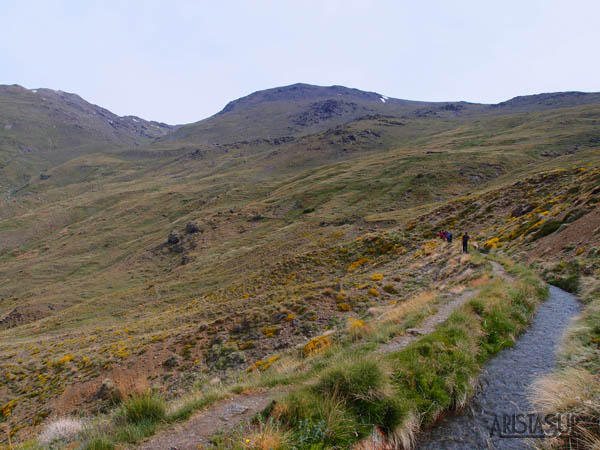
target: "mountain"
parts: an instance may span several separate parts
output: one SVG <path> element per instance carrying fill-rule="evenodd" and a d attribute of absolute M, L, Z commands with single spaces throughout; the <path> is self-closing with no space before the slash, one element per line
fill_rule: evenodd
<path fill-rule="evenodd" d="M 326 87 L 299 83 L 292 85 L 259 91 L 229 103 L 217 114 L 207 119 L 182 127 L 163 139 L 172 140 L 186 140 L 201 143 L 228 142 L 266 137 L 270 138 L 294 135 L 304 135 L 324 130 L 366 116 L 380 115 L 394 117 L 423 117 L 427 116 L 450 117 L 461 115 L 468 111 L 481 109 L 481 105 L 470 104 L 463 102 L 444 102 L 434 103 L 394 99 L 381 94 L 338 86 Z"/>
<path fill-rule="evenodd" d="M 17 85 L 0 86 L 0 181 L 0 192 L 11 187 L 22 185 L 42 171 L 81 155 L 118 148 L 141 145 L 170 132 L 173 127 L 159 122 L 150 122 L 134 116 L 120 117 L 105 109 L 87 102 L 78 95 L 49 89 L 27 89 Z"/>
<path fill-rule="evenodd" d="M 428 102 L 397 99 L 373 92 L 367 92 L 340 86 L 318 86 L 299 83 L 291 85 L 259 91 L 228 103 L 221 111 L 210 118 L 181 127 L 162 139 L 169 141 L 185 141 L 197 143 L 227 143 L 244 140 L 304 135 L 326 130 L 357 119 L 376 115 L 404 119 L 440 119 L 534 112 L 596 103 L 600 102 L 600 93 L 565 92 L 518 97 L 495 105 L 476 104 L 462 101 L 446 102 Z"/>
<path fill-rule="evenodd" d="M 152 388 L 171 401 L 174 412 L 182 395 L 192 391 L 193 405 L 175 421 L 222 396 L 280 384 L 310 383 L 346 349 L 357 356 L 366 355 L 393 335 L 400 338 L 429 314 L 445 309 L 455 293 L 483 285 L 495 294 L 470 309 L 467 322 L 477 329 L 456 334 L 488 339 L 482 323 L 503 329 L 485 345 L 502 345 L 516 333 L 494 314 L 488 321 L 477 316 L 509 296 L 491 271 L 485 251 L 500 251 L 490 261 L 535 260 L 540 273 L 569 284 L 576 270 L 584 287 L 598 277 L 598 185 L 600 178 L 600 103 L 596 94 L 563 93 L 517 98 L 496 106 L 456 102 L 438 103 L 405 101 L 339 86 L 321 87 L 301 84 L 258 92 L 232 102 L 212 118 L 177 128 L 130 117 L 120 118 L 73 95 L 11 86 L 2 88 L 0 108 L 3 164 L 0 184 L 15 186 L 0 202 L 0 411 L 14 442 L 35 436 L 46 423 L 77 411 L 98 416 L 98 435 L 122 446 L 155 432 L 154 426 L 117 422 L 111 392 L 127 394 Z M 441 228 L 458 234 L 466 229 L 482 252 L 468 256 L 434 238 Z M 454 337 L 396 365 L 400 368 L 427 355 L 446 355 Z M 459 403 L 441 379 L 430 398 Z M 372 321 L 389 311 L 399 319 L 392 329 Z M 526 327 L 524 311 L 498 311 Z M 313 358 L 311 352 L 327 342 L 331 350 Z M 59 442 L 52 446 L 65 449 L 73 443 Z M 432 404 L 415 398 L 425 411 Z M 454 371 L 439 370 L 443 379 Z"/>
<path fill-rule="evenodd" d="M 573 91 L 567 92 L 546 93 L 516 97 L 506 101 L 489 106 L 493 110 L 513 113 L 522 112 L 528 112 L 541 111 L 569 107 L 588 104 L 595 104 L 600 103 L 600 93 L 588 93 Z"/>

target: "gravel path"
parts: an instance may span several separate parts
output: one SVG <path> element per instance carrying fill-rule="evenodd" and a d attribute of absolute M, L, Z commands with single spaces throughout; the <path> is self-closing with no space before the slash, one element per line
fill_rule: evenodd
<path fill-rule="evenodd" d="M 159 433 L 137 447 L 140 450 L 198 450 L 210 442 L 210 438 L 219 432 L 224 432 L 232 430 L 238 427 L 266 408 L 269 403 L 285 393 L 284 389 L 272 389 L 268 391 L 261 391 L 238 395 L 231 399 L 226 399 L 216 403 L 209 408 L 193 416 L 189 421 L 181 423 Z"/>
<path fill-rule="evenodd" d="M 501 352 L 487 364 L 480 378 L 481 390 L 462 413 L 449 417 L 438 426 L 424 432 L 417 448 L 421 450 L 456 449 L 528 449 L 526 438 L 499 438 L 496 432 L 491 438 L 490 431 L 494 424 L 495 413 L 502 424 L 503 414 L 528 413 L 534 411 L 526 398 L 533 381 L 552 370 L 555 364 L 554 353 L 571 318 L 578 312 L 579 304 L 574 296 L 558 288 L 551 286 L 549 298 L 539 306 L 531 326 L 517 341 L 514 347 Z"/>

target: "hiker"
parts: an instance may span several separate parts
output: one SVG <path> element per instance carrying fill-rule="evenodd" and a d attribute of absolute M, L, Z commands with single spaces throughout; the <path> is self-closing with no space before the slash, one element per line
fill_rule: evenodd
<path fill-rule="evenodd" d="M 470 238 L 470 236 L 465 232 L 464 231 L 462 238 L 462 247 L 463 253 L 468 253 L 468 242 Z"/>
<path fill-rule="evenodd" d="M 442 231 L 439 232 L 440 239 L 444 240 L 444 232 Z"/>
<path fill-rule="evenodd" d="M 447 239 L 447 233 L 448 232 L 444 231 L 442 233 L 442 238 L 445 242 Z"/>
<path fill-rule="evenodd" d="M 446 239 L 448 243 L 451 243 L 453 237 L 451 232 L 448 232 L 446 236 Z"/>

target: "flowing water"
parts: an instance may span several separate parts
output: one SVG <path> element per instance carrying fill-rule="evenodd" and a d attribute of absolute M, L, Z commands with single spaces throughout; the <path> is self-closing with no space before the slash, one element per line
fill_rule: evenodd
<path fill-rule="evenodd" d="M 418 450 L 459 449 L 524 449 L 529 448 L 527 441 L 520 433 L 523 428 L 529 428 L 529 417 L 524 416 L 525 426 L 519 423 L 512 427 L 512 419 L 515 415 L 532 413 L 533 409 L 527 398 L 533 382 L 541 376 L 550 372 L 555 366 L 555 352 L 565 330 L 571 319 L 579 311 L 579 304 L 574 296 L 558 288 L 551 286 L 549 298 L 539 306 L 531 326 L 517 341 L 514 346 L 501 352 L 485 366 L 480 379 L 481 389 L 463 411 L 447 418 L 437 426 L 424 432 L 417 446 Z M 499 433 L 517 435 L 520 437 L 499 437 Z M 507 429 L 504 426 L 504 420 L 509 420 Z"/>

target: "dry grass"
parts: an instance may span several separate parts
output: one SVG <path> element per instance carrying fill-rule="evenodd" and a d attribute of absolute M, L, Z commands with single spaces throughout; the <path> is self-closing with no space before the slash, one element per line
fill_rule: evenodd
<path fill-rule="evenodd" d="M 85 422 L 80 419 L 69 417 L 59 417 L 45 424 L 38 437 L 39 442 L 43 445 L 48 445 L 60 440 L 69 441 L 75 439 L 83 432 L 86 427 Z"/>
<path fill-rule="evenodd" d="M 438 292 L 434 290 L 432 291 L 425 291 L 420 293 L 414 297 L 399 305 L 393 307 L 386 311 L 377 321 L 383 324 L 400 324 L 408 315 L 417 311 L 425 313 L 430 312 L 431 305 L 435 299 L 438 293 Z"/>
<path fill-rule="evenodd" d="M 290 438 L 290 432 L 282 431 L 280 427 L 273 422 L 270 421 L 265 424 L 261 423 L 256 430 L 252 431 L 244 440 L 243 445 L 243 449 L 262 450 L 283 450 L 289 448 Z"/>
<path fill-rule="evenodd" d="M 576 368 L 567 368 L 559 372 L 542 378 L 534 383 L 531 398 L 532 402 L 542 411 L 546 413 L 552 413 L 568 411 L 578 405 L 588 405 L 595 409 L 595 414 L 600 414 L 600 404 L 593 406 L 595 402 L 600 401 L 600 378 L 592 374 L 585 370 Z"/>
<path fill-rule="evenodd" d="M 574 415 L 577 419 L 576 425 L 567 437 L 558 437 L 544 443 L 544 448 L 579 448 L 589 450 L 596 450 L 600 448 L 600 434 L 598 430 L 598 424 L 600 420 L 600 376 L 592 374 L 585 369 L 577 368 L 567 368 L 558 372 L 540 379 L 536 381 L 531 397 L 532 403 L 544 413 L 548 414 L 567 413 Z"/>
<path fill-rule="evenodd" d="M 483 274 L 483 275 L 470 281 L 469 286 L 473 288 L 478 288 L 488 283 L 490 280 L 489 276 L 487 274 Z"/>

